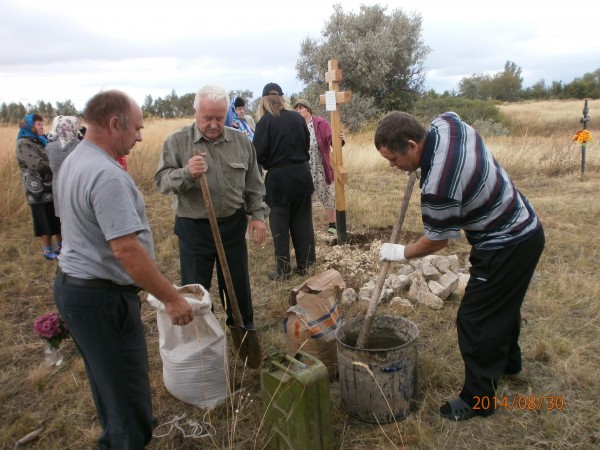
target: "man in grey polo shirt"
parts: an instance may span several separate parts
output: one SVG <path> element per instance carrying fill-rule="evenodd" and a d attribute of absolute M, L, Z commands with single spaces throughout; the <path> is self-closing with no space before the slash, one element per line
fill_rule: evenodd
<path fill-rule="evenodd" d="M 175 233 L 179 239 L 181 285 L 199 283 L 209 291 L 216 261 L 220 299 L 227 309 L 227 326 L 234 326 L 231 309 L 224 294 L 225 285 L 198 179 L 204 173 L 211 195 L 235 292 L 245 329 L 253 329 L 253 310 L 248 269 L 248 254 L 245 236 L 247 228 L 255 243 L 260 244 L 265 240 L 265 223 L 264 184 L 259 172 L 254 146 L 246 136 L 224 125 L 229 105 L 228 93 L 221 86 L 204 86 L 196 95 L 194 103 L 195 122 L 173 133 L 166 139 L 155 178 L 155 184 L 161 193 L 174 195 L 173 206 L 175 213 Z M 251 216 L 249 225 L 246 214 Z"/>
<path fill-rule="evenodd" d="M 161 273 L 153 261 L 153 243 L 142 197 L 128 173 L 117 163 L 117 157 L 127 155 L 136 142 L 141 141 L 142 113 L 135 101 L 121 91 L 106 91 L 98 94 L 88 101 L 84 113 L 88 128 L 85 138 L 63 163 L 58 178 L 58 202 L 64 233 L 63 247 L 55 280 L 55 302 L 84 360 L 98 416 L 104 431 L 98 441 L 100 448 L 123 449 L 143 449 L 152 438 L 152 414 L 147 350 L 138 294 L 140 287 L 162 300 L 173 325 L 185 325 L 193 320 L 193 311 L 188 303 Z"/>

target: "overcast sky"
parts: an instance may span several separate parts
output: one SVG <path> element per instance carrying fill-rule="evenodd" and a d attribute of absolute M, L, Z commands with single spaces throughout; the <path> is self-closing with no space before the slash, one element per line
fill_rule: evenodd
<path fill-rule="evenodd" d="M 553 81 L 571 82 L 575 78 L 600 68 L 600 33 L 596 19 L 585 21 L 598 7 L 594 1 L 578 2 L 523 0 L 476 1 L 466 0 L 392 0 L 379 2 L 347 0 L 272 1 L 268 0 L 206 2 L 199 0 L 27 0 L 0 0 L 0 102 L 35 103 L 39 100 L 55 102 L 70 99 L 81 110 L 87 99 L 102 89 L 120 88 L 142 103 L 146 95 L 165 98 L 174 88 L 178 95 L 196 91 L 205 84 L 222 84 L 228 91 L 250 89 L 257 98 L 266 82 L 276 81 L 287 95 L 301 91 L 304 85 L 296 79 L 295 65 L 299 56 L 300 42 L 307 37 L 318 38 L 336 3 L 341 3 L 345 12 L 358 12 L 361 4 L 377 4 L 422 15 L 423 41 L 432 50 L 425 62 L 427 88 L 440 92 L 455 89 L 462 78 L 477 73 L 495 73 L 503 70 L 506 60 L 512 61 L 522 68 L 525 88 L 544 78 L 548 86 Z"/>

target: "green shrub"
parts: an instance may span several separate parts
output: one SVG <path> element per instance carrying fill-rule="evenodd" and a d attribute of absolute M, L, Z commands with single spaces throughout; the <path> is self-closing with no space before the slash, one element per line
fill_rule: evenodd
<path fill-rule="evenodd" d="M 473 100 L 452 96 L 433 96 L 429 95 L 422 98 L 415 103 L 412 114 L 422 120 L 424 124 L 428 125 L 430 121 L 438 115 L 448 111 L 452 111 L 458 114 L 462 120 L 478 129 L 483 135 L 505 135 L 509 134 L 507 122 L 499 108 L 491 101 Z"/>

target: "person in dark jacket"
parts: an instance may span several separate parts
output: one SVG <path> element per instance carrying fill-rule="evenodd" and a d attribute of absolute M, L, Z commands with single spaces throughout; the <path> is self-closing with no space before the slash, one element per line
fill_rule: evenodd
<path fill-rule="evenodd" d="M 270 208 L 269 221 L 274 244 L 274 251 L 276 262 L 276 269 L 267 273 L 270 280 L 279 280 L 290 277 L 291 273 L 289 240 L 291 235 L 297 266 L 294 270 L 299 273 L 305 273 L 309 266 L 315 262 L 316 258 L 311 196 L 314 190 L 309 161 L 310 135 L 305 121 L 300 114 L 292 110 L 283 95 L 281 87 L 275 83 L 269 83 L 264 87 L 258 110 L 258 121 L 253 142 L 257 153 L 257 161 L 267 172 L 265 179 L 266 196 L 265 201 Z"/>
<path fill-rule="evenodd" d="M 33 221 L 34 235 L 40 238 L 44 258 L 48 260 L 55 260 L 62 244 L 61 227 L 60 221 L 56 216 L 53 202 L 52 179 L 52 174 L 45 146 L 49 143 L 43 132 L 43 118 L 37 114 L 29 114 L 24 117 L 19 126 L 16 149 L 16 157 L 22 176 L 27 201 L 31 208 Z M 53 236 L 56 243 L 56 250 L 52 246 L 52 240 Z"/>

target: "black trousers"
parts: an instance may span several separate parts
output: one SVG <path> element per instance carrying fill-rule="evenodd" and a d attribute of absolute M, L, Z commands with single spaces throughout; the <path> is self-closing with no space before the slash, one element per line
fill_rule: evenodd
<path fill-rule="evenodd" d="M 61 233 L 61 226 L 60 219 L 56 216 L 53 202 L 38 204 L 32 204 L 30 205 L 32 213 L 34 236 L 38 237 L 46 235 L 49 236 L 53 236 Z"/>
<path fill-rule="evenodd" d="M 286 274 L 291 272 L 290 259 L 290 248 L 289 244 L 290 236 L 294 247 L 298 269 L 305 269 L 316 261 L 315 242 L 312 214 L 312 203 L 311 194 L 307 194 L 280 206 L 271 206 L 269 221 L 274 244 L 274 253 L 276 261 L 276 267 L 279 274 Z"/>
<path fill-rule="evenodd" d="M 61 276 L 57 275 L 54 284 L 54 299 L 59 312 L 65 321 L 72 337 L 83 358 L 99 420 L 104 431 L 98 441 L 101 448 L 127 450 L 144 448 L 152 439 L 152 411 L 147 349 L 140 309 L 140 300 L 137 294 L 104 289 L 99 289 L 75 286 L 63 281 Z"/>
<path fill-rule="evenodd" d="M 482 250 L 472 249 L 470 256 L 471 274 L 457 316 L 458 341 L 465 367 L 465 381 L 460 397 L 471 406 L 477 403 L 477 398 L 488 397 L 487 401 L 479 403 L 485 406 L 489 403 L 493 409 L 493 398 L 498 379 L 505 373 L 515 374 L 522 369 L 521 352 L 518 341 L 520 333 L 520 309 L 535 269 L 544 248 L 545 240 L 543 228 L 541 226 L 533 235 L 521 243 L 499 250 Z"/>
<path fill-rule="evenodd" d="M 218 290 L 221 302 L 226 311 L 227 316 L 226 325 L 233 326 L 234 322 L 221 266 L 218 261 L 218 256 L 209 221 L 205 219 L 195 219 L 176 217 L 175 226 L 175 233 L 179 238 L 181 284 L 201 284 L 206 290 L 210 290 L 215 262 L 217 267 Z M 245 211 L 241 209 L 228 219 L 220 221 L 218 225 L 239 308 L 246 328 L 253 329 L 253 310 L 248 265 L 248 253 L 245 235 L 248 223 Z"/>

